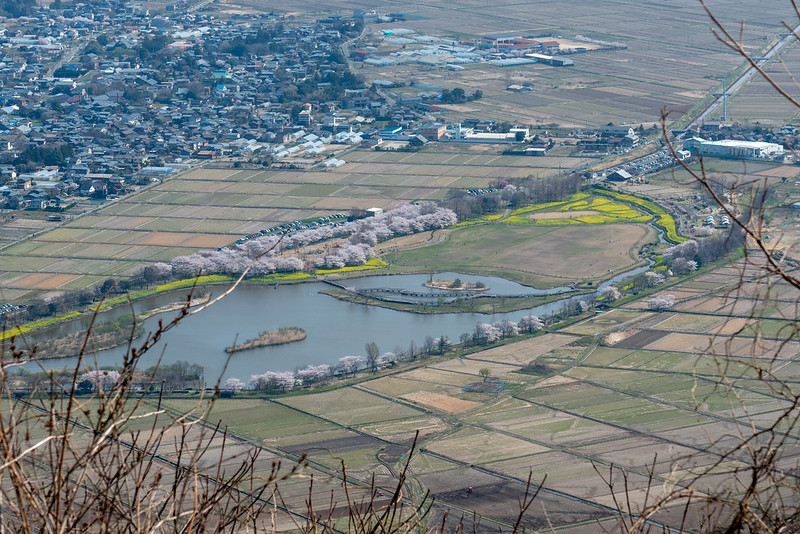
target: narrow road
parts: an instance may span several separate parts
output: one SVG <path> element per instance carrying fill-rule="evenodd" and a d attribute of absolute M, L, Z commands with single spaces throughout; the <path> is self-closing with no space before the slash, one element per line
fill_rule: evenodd
<path fill-rule="evenodd" d="M 79 37 L 73 41 L 69 47 L 63 53 L 60 59 L 55 63 L 49 67 L 46 73 L 46 77 L 52 77 L 56 71 L 66 64 L 69 64 L 90 40 L 95 38 L 95 36 L 89 33 L 87 36 Z"/>
<path fill-rule="evenodd" d="M 214 1 L 212 0 L 203 0 L 193 6 L 188 8 L 187 12 L 191 13 L 197 11 L 210 4 Z"/>
<path fill-rule="evenodd" d="M 355 73 L 355 70 L 353 62 L 350 57 L 350 46 L 358 40 L 364 37 L 368 30 L 368 26 L 365 24 L 360 35 L 344 42 L 340 47 L 348 68 L 351 72 Z M 378 95 L 386 100 L 388 105 L 394 105 L 395 99 L 388 93 L 376 86 L 374 90 Z"/>

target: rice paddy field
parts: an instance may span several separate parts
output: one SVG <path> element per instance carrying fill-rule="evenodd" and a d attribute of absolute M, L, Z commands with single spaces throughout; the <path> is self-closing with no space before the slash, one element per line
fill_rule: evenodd
<path fill-rule="evenodd" d="M 782 302 L 791 303 L 798 293 L 783 282 L 758 281 L 770 292 L 754 290 L 756 270 L 740 261 L 697 275 L 663 291 L 680 296 L 672 310 L 653 312 L 635 302 L 616 308 L 595 311 L 566 328 L 456 358 L 421 360 L 410 368 L 389 371 L 332 391 L 266 399 L 222 399 L 215 406 L 211 419 L 289 459 L 306 450 L 314 476 L 342 477 L 336 469 L 344 461 L 351 481 L 367 484 L 375 472 L 384 486 L 409 462 L 408 499 L 417 503 L 426 490 L 436 499 L 430 522 L 455 521 L 474 510 L 485 532 L 509 528 L 516 519 L 515 507 L 530 472 L 535 482 L 545 480 L 543 488 L 524 520 L 527 529 L 554 529 L 560 532 L 597 532 L 598 524 L 612 532 L 616 526 L 624 469 L 627 493 L 634 508 L 662 495 L 663 489 L 690 485 L 701 494 L 727 488 L 735 498 L 742 493 L 730 471 L 747 467 L 747 458 L 725 456 L 756 430 L 766 430 L 788 405 L 771 381 L 759 380 L 756 365 L 793 385 L 800 377 L 800 342 L 777 343 L 792 336 L 792 323 L 781 313 Z M 782 441 L 776 467 L 790 469 L 800 460 L 799 430 L 778 428 Z M 481 368 L 503 385 L 497 393 L 469 393 L 464 387 L 482 381 Z M 677 528 L 683 516 L 680 501 L 655 516 L 657 523 Z M 530 362 L 559 362 L 559 367 L 545 374 L 527 374 L 523 368 Z M 700 514 L 691 513 L 686 527 L 697 528 Z M 694 302 L 717 302 L 717 307 L 694 308 Z M 735 310 L 723 304 L 735 296 L 741 303 Z M 408 456 L 415 431 L 420 431 L 415 452 Z M 774 294 L 778 300 L 764 313 Z"/>
<path fill-rule="evenodd" d="M 0 263 L 0 301 L 23 302 L 35 297 L 46 297 L 50 291 L 84 288 L 101 282 L 108 277 L 125 277 L 137 272 L 150 262 L 165 261 L 203 249 L 214 249 L 231 244 L 241 237 L 288 222 L 372 207 L 391 208 L 399 204 L 423 200 L 442 200 L 450 189 L 485 188 L 499 178 L 555 175 L 562 169 L 585 165 L 588 159 L 564 157 L 533 158 L 501 155 L 499 149 L 469 147 L 437 147 L 415 153 L 401 153 L 355 150 L 346 154 L 348 164 L 336 170 L 283 171 L 198 168 L 139 193 L 119 200 L 49 231 L 41 232 L 4 249 Z"/>

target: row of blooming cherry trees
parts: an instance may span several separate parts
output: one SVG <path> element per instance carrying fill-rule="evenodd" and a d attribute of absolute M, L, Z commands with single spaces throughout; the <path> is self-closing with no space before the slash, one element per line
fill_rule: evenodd
<path fill-rule="evenodd" d="M 530 314 L 523 317 L 517 322 L 508 320 L 504 320 L 492 323 L 478 323 L 473 332 L 471 338 L 472 344 L 483 345 L 488 344 L 503 339 L 527 333 L 534 333 L 544 328 L 544 322 L 539 318 Z"/>
<path fill-rule="evenodd" d="M 252 375 L 247 383 L 235 378 L 226 379 L 222 389 L 232 392 L 236 392 L 247 389 L 263 392 L 284 392 L 299 386 L 323 382 L 335 376 L 350 376 L 367 367 L 377 369 L 393 365 L 402 355 L 395 352 L 387 352 L 378 356 L 374 365 L 366 358 L 359 356 L 346 356 L 339 359 L 337 365 L 310 365 L 296 371 L 268 371 L 262 374 Z M 483 345 L 507 338 L 528 333 L 534 333 L 544 328 L 544 322 L 536 316 L 528 315 L 516 322 L 505 320 L 489 324 L 479 323 L 472 334 L 462 335 L 462 342 L 466 341 L 466 344 Z M 444 335 L 429 342 L 430 347 L 424 350 L 430 353 L 444 353 L 450 342 Z M 408 354 L 413 358 L 417 354 Z"/>
<path fill-rule="evenodd" d="M 417 204 L 400 206 L 377 216 L 346 223 L 340 226 L 322 226 L 301 231 L 282 237 L 269 235 L 249 240 L 243 243 L 213 251 L 207 250 L 173 259 L 171 263 L 157 263 L 147 266 L 144 273 L 149 281 L 163 280 L 173 276 L 183 278 L 196 276 L 200 273 L 235 275 L 241 274 L 250 264 L 249 276 L 260 276 L 277 272 L 291 272 L 314 268 L 337 268 L 363 264 L 374 255 L 373 246 L 379 242 L 393 237 L 446 227 L 456 223 L 458 219 L 452 210 L 438 206 L 430 201 Z M 335 238 L 347 238 L 347 242 L 332 250 L 309 265 L 296 255 L 285 255 L 289 251 L 295 251 L 309 245 Z"/>

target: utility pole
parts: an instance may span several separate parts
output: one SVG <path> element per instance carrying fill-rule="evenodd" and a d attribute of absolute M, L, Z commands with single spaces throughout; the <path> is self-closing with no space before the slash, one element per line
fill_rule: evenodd
<path fill-rule="evenodd" d="M 723 110 L 723 115 L 722 120 L 727 122 L 727 99 L 728 93 L 726 83 L 726 79 L 723 79 L 723 91 L 720 93 L 712 93 L 713 96 L 718 97 L 722 96 Z"/>

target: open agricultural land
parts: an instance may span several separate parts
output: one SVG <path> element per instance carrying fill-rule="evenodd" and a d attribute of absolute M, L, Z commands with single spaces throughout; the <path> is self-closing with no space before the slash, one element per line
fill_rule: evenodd
<path fill-rule="evenodd" d="M 565 169 L 585 165 L 589 159 L 574 157 L 552 157 L 536 158 L 500 155 L 499 149 L 477 150 L 473 147 L 433 147 L 416 153 L 354 150 L 341 157 L 349 163 L 337 170 L 243 170 L 228 168 L 199 168 L 155 186 L 4 249 L 0 269 L 0 293 L 5 301 L 21 302 L 37 296 L 46 297 L 50 291 L 85 288 L 111 277 L 124 277 L 139 271 L 149 262 L 165 261 L 203 249 L 214 249 L 231 244 L 239 238 L 283 223 L 373 207 L 390 208 L 399 204 L 423 200 L 442 200 L 450 189 L 484 188 L 501 178 L 548 177 Z"/>
<path fill-rule="evenodd" d="M 607 42 L 623 42 L 628 49 L 574 54 L 575 67 L 561 68 L 533 65 L 503 67 L 480 64 L 466 64 L 463 71 L 453 72 L 438 66 L 415 64 L 373 66 L 360 64 L 356 71 L 370 82 L 376 79 L 433 85 L 445 88 L 461 87 L 470 92 L 480 88 L 485 98 L 469 103 L 446 106 L 454 117 L 490 118 L 533 124 L 555 124 L 576 128 L 621 122 L 650 124 L 657 121 L 663 108 L 681 112 L 688 111 L 711 92 L 721 90 L 722 80 L 741 65 L 741 58 L 728 52 L 709 31 L 709 20 L 695 0 L 682 0 L 667 3 L 624 1 L 610 5 L 595 2 L 522 4 L 514 2 L 487 3 L 482 0 L 470 0 L 458 3 L 430 1 L 409 3 L 392 1 L 328 0 L 319 4 L 317 9 L 360 10 L 407 14 L 406 19 L 395 23 L 370 26 L 368 35 L 356 45 L 389 51 L 382 32 L 395 27 L 413 30 L 419 35 L 461 40 L 490 35 L 520 35 L 536 38 L 548 37 L 570 41 L 579 35 Z M 743 39 L 747 50 L 756 54 L 784 29 L 780 22 L 793 16 L 789 2 L 771 0 L 754 9 L 748 3 L 728 3 L 716 10 L 721 21 L 738 32 L 740 22 L 745 20 Z M 296 0 L 280 4 L 280 10 L 297 14 L 305 11 L 305 3 Z M 507 92 L 509 84 L 534 83 L 534 91 L 527 93 Z M 259 1 L 238 0 L 230 3 L 259 9 Z M 758 108 L 746 116 L 753 121 L 761 119 Z M 396 50 L 410 50 L 414 45 L 395 45 Z M 765 110 L 765 118 L 775 118 L 771 107 Z M 405 88 L 411 95 L 417 90 Z"/>
<path fill-rule="evenodd" d="M 24 213 L 0 214 L 0 248 L 26 238 L 36 233 L 38 233 L 56 226 L 55 222 L 47 221 L 47 213 L 37 213 L 33 212 Z"/>
<path fill-rule="evenodd" d="M 436 357 L 344 387 L 320 393 L 264 399 L 219 399 L 209 418 L 279 457 L 294 458 L 302 451 L 309 453 L 309 472 L 326 481 L 341 477 L 341 461 L 345 464 L 350 482 L 364 486 L 375 473 L 378 489 L 388 492 L 393 479 L 410 460 L 406 497 L 418 501 L 426 490 L 436 499 L 430 525 L 439 524 L 445 514 L 454 526 L 464 515 L 471 526 L 473 509 L 478 515 L 480 533 L 512 526 L 529 471 L 537 482 L 547 477 L 542 491 L 523 521 L 526 529 L 578 533 L 598 532 L 598 522 L 610 532 L 618 518 L 614 511 L 624 500 L 621 472 L 613 473 L 614 491 L 604 481 L 612 465 L 627 470 L 627 493 L 635 509 L 643 503 L 650 485 L 650 503 L 668 488 L 692 484 L 701 498 L 707 491 L 730 490 L 732 498 L 742 496 L 731 471 L 746 468 L 746 458 L 726 457 L 725 452 L 738 445 L 756 429 L 767 429 L 788 403 L 768 382 L 759 380 L 754 365 L 769 369 L 776 378 L 794 383 L 800 376 L 800 343 L 778 344 L 791 328 L 795 301 L 787 285 L 775 284 L 767 295 L 764 282 L 752 280 L 741 261 L 702 273 L 664 290 L 677 298 L 674 310 L 651 312 L 643 301 L 634 301 L 615 309 L 596 310 L 566 328 L 452 359 Z M 797 429 L 776 432 L 784 442 L 776 468 L 792 468 L 800 458 Z M 675 502 L 651 517 L 655 522 L 677 528 L 683 518 L 683 502 Z M 493 393 L 470 393 L 467 386 L 483 382 L 480 371 L 487 368 L 497 388 Z M 295 483 L 283 495 L 292 502 L 300 502 L 308 488 Z M 702 505 L 691 506 L 686 528 L 697 529 Z M 420 431 L 416 453 L 409 459 L 408 452 L 416 431 Z M 167 401 L 175 409 L 187 408 L 189 401 Z M 650 481 L 646 466 L 652 466 L 653 477 Z M 758 344 L 756 356 L 749 350 Z"/>

